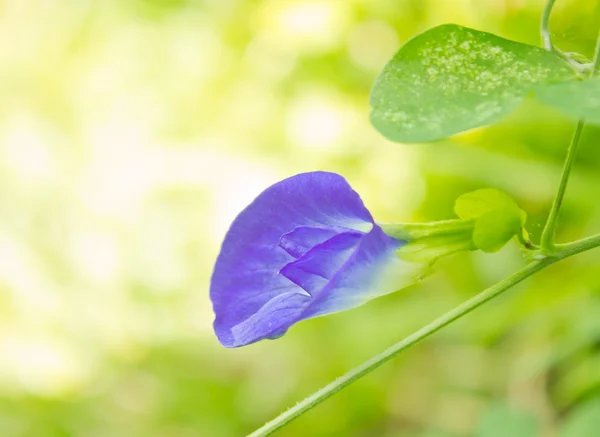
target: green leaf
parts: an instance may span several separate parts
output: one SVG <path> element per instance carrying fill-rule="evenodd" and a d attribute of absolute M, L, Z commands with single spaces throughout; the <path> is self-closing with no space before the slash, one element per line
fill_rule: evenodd
<path fill-rule="evenodd" d="M 560 437 L 588 437 L 597 435 L 600 429 L 600 399 L 587 403 L 578 408 L 566 418 L 558 436 Z"/>
<path fill-rule="evenodd" d="M 513 207 L 518 208 L 516 202 L 507 194 L 500 190 L 491 188 L 489 189 L 481 189 L 461 195 L 456 201 L 454 211 L 460 218 L 465 219 L 477 218 L 493 210 Z"/>
<path fill-rule="evenodd" d="M 504 192 L 496 189 L 483 189 L 461 195 L 457 200 L 455 206 L 455 212 L 462 219 L 476 219 L 473 234 L 473 242 L 478 249 L 490 253 L 498 251 L 514 236 L 521 233 L 526 220 L 526 213 L 520 209 L 514 200 Z"/>
<path fill-rule="evenodd" d="M 513 410 L 507 406 L 497 406 L 487 411 L 479 425 L 475 437 L 539 437 L 539 426 L 535 418 L 531 415 L 525 412 Z"/>
<path fill-rule="evenodd" d="M 443 138 L 462 131 L 498 121 L 513 110 L 534 86 L 572 80 L 576 80 L 578 74 L 559 56 L 543 49 L 509 40 L 484 32 L 450 24 L 433 28 L 411 39 L 384 68 L 374 85 L 371 95 L 371 121 L 378 131 L 391 140 L 399 142 L 425 142 Z"/>
<path fill-rule="evenodd" d="M 547 104 L 553 106 L 571 116 L 577 119 L 585 119 L 588 123 L 600 124 L 600 77 L 588 80 L 556 84 L 536 89 L 535 94 L 538 99 Z"/>

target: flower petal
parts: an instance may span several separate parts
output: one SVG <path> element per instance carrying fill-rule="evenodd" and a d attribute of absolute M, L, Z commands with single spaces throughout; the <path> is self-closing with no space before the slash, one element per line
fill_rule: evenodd
<path fill-rule="evenodd" d="M 317 245 L 308 252 L 301 258 L 286 265 L 279 273 L 301 287 L 311 296 L 316 296 L 323 289 L 354 253 L 364 234 L 357 232 L 346 232 L 337 235 L 326 241 Z"/>
<path fill-rule="evenodd" d="M 307 295 L 292 293 L 285 293 L 277 296 L 268 302 L 254 314 L 242 322 L 234 326 L 231 330 L 232 339 L 234 344 L 241 345 L 249 343 L 249 339 L 275 338 L 279 337 L 285 333 L 291 324 L 289 320 L 297 320 L 310 299 Z"/>
<path fill-rule="evenodd" d="M 391 293 L 414 283 L 422 269 L 422 265 L 405 262 L 396 256 L 396 251 L 407 242 L 388 237 L 377 224 L 371 232 L 362 238 L 352 254 L 329 281 L 325 287 L 312 300 L 300 317 L 304 319 L 315 317 L 348 309 L 361 305 L 377 297 Z"/>
<path fill-rule="evenodd" d="M 292 256 L 297 259 L 305 255 L 313 247 L 326 241 L 333 237 L 339 233 L 336 228 L 332 227 L 328 228 L 320 228 L 305 226 L 299 226 L 292 231 L 285 234 L 280 238 L 279 246 L 282 248 Z"/>

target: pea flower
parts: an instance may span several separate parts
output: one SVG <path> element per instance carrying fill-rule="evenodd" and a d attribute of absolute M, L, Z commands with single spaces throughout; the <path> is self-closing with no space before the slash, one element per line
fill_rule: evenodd
<path fill-rule="evenodd" d="M 239 347 L 267 338 L 278 338 L 299 321 L 356 307 L 374 298 L 404 288 L 422 278 L 438 258 L 467 250 L 498 251 L 510 240 L 516 237 L 527 246 L 529 239 L 525 227 L 526 215 L 507 194 L 495 189 L 483 189 L 464 194 L 457 199 L 455 206 L 456 219 L 425 223 L 395 224 L 376 223 L 359 196 L 341 175 L 325 172 L 311 172 L 296 175 L 275 184 L 268 188 L 237 216 L 226 235 L 212 275 L 210 293 L 215 314 L 214 329 L 219 340 L 225 347 Z"/>
<path fill-rule="evenodd" d="M 291 325 L 303 320 L 356 307 L 374 298 L 397 290 L 411 284 L 417 275 L 416 264 L 404 261 L 396 254 L 408 241 L 387 235 L 374 220 L 359 196 L 341 175 L 325 172 L 310 172 L 296 175 L 272 185 L 263 192 L 237 216 L 226 235 L 212 275 L 210 294 L 216 316 L 214 328 L 219 341 L 226 347 L 239 347 L 267 338 L 277 338 L 284 334 Z"/>

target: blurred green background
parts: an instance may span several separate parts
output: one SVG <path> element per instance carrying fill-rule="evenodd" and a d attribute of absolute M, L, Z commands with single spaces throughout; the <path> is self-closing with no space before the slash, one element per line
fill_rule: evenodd
<path fill-rule="evenodd" d="M 368 123 L 368 92 L 379 70 L 400 45 L 415 34 L 437 24 L 453 22 L 537 45 L 542 0 L 0 0 L 0 437 L 242 437 L 290 405 L 523 264 L 515 244 L 494 255 L 462 254 L 440 264 L 437 273 L 420 284 L 348 312 L 303 322 L 280 339 L 233 350 L 223 349 L 214 337 L 208 289 L 211 270 L 225 231 L 236 214 L 270 183 L 299 172 L 320 169 L 343 173 L 379 221 L 451 219 L 454 199 L 464 191 L 493 186 L 509 192 L 530 214 L 528 227 L 536 239 L 551 201 L 574 122 L 530 101 L 499 126 L 473 131 L 445 142 L 428 145 L 395 145 L 380 137 Z M 372 373 L 281 431 L 281 436 L 483 437 L 540 435 L 546 437 L 594 437 L 600 430 L 600 253 L 591 251 L 547 270 Z M 584 131 L 581 153 L 560 223 L 561 241 L 600 232 L 600 129 Z M 558 0 L 552 23 L 556 43 L 563 49 L 591 53 L 599 24 L 596 2 Z"/>

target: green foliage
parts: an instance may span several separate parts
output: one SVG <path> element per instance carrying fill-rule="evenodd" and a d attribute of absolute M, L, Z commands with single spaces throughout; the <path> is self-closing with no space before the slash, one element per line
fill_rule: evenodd
<path fill-rule="evenodd" d="M 512 238 L 521 232 L 526 220 L 526 213 L 520 209 L 513 199 L 505 193 L 496 189 L 483 189 L 465 194 L 458 198 L 455 205 L 455 212 L 461 219 L 475 219 L 475 224 L 473 235 L 473 241 L 476 247 L 485 252 L 495 252 L 499 250 Z"/>
<path fill-rule="evenodd" d="M 533 414 L 523 411 L 516 410 L 506 405 L 495 405 L 485 412 L 478 425 L 474 437 L 539 437 L 541 433 L 541 428 L 537 419 Z M 588 437 L 595 436 L 600 429 L 600 398 L 580 405 L 568 414 L 561 427 L 557 437 Z"/>
<path fill-rule="evenodd" d="M 600 397 L 594 401 L 582 405 L 572 412 L 566 419 L 560 432 L 559 437 L 589 437 L 597 435 L 600 431 Z"/>
<path fill-rule="evenodd" d="M 441 139 L 465 130 L 496 122 L 511 112 L 534 87 L 563 81 L 574 80 L 578 74 L 559 56 L 540 48 L 512 41 L 487 33 L 455 25 L 443 25 L 424 32 L 408 42 L 383 69 L 373 88 L 371 96 L 371 122 L 388 139 L 399 142 L 421 142 Z"/>
<path fill-rule="evenodd" d="M 0 252 L 0 436 L 233 437 L 244 435 L 312 391 L 522 264 L 521 254 L 510 249 L 491 257 L 478 253 L 449 257 L 432 277 L 410 290 L 383 298 L 355 311 L 313 320 L 279 341 L 259 343 L 245 350 L 223 350 L 214 338 L 207 286 L 226 222 L 268 183 L 301 171 L 328 169 L 345 175 L 365 199 L 374 216 L 386 220 L 426 221 L 449 217 L 455 197 L 480 186 L 496 186 L 522 199 L 533 234 L 538 233 L 557 181 L 573 122 L 529 100 L 504 122 L 463 140 L 471 142 L 409 148 L 387 142 L 367 123 L 367 96 L 377 70 L 400 42 L 443 18 L 536 44 L 540 2 L 365 0 L 278 0 L 254 2 L 152 0 L 90 2 L 64 1 L 43 8 L 39 0 L 8 1 L 0 16 L 3 39 L 0 133 Z M 600 395 L 597 368 L 590 359 L 600 337 L 596 328 L 600 311 L 600 256 L 590 252 L 528 279 L 521 290 L 474 314 L 383 367 L 275 435 L 288 437 L 375 436 L 385 437 L 470 436 L 474 407 L 510 392 L 523 405 L 546 399 L 551 433 L 557 436 L 566 410 L 576 411 L 581 398 Z M 582 138 L 580 157 L 586 168 L 575 173 L 561 217 L 560 238 L 583 236 L 591 229 L 600 229 L 597 200 L 600 195 L 600 130 L 590 128 Z M 551 21 L 561 48 L 592 54 L 596 22 L 589 23 L 595 1 L 566 1 Z M 311 114 L 324 115 L 320 133 Z"/>
<path fill-rule="evenodd" d="M 499 405 L 493 407 L 487 411 L 478 427 L 475 437 L 539 437 L 539 426 L 536 420 L 532 415 L 525 412 L 515 410 L 505 405 Z"/>
<path fill-rule="evenodd" d="M 589 80 L 563 83 L 551 85 L 552 86 L 541 87 L 535 91 L 537 98 L 543 102 L 552 106 L 577 119 L 584 119 L 587 123 L 600 124 L 600 78 L 595 78 Z"/>

